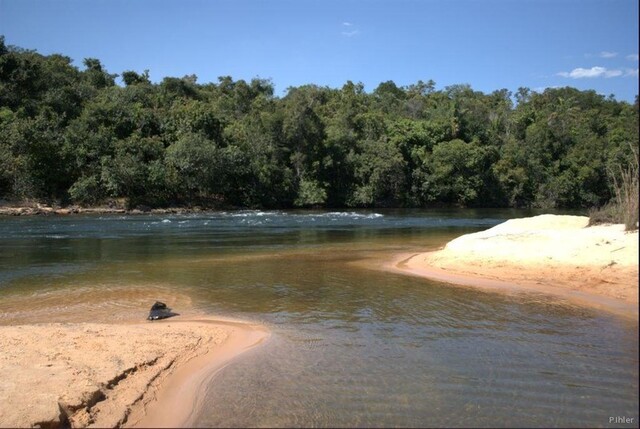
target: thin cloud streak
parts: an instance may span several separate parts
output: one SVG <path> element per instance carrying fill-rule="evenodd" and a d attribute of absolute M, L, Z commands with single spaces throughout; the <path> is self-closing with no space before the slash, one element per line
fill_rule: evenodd
<path fill-rule="evenodd" d="M 598 55 L 602 58 L 613 58 L 617 56 L 619 54 L 616 52 L 603 51 Z"/>
<path fill-rule="evenodd" d="M 359 34 L 359 30 L 355 29 L 353 23 L 348 21 L 344 21 L 343 23 L 342 21 L 342 26 L 345 27 L 341 34 L 346 37 L 351 37 L 355 36 Z"/>

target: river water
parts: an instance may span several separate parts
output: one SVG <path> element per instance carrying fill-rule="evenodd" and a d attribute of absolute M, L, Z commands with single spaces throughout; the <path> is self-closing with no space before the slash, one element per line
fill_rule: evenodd
<path fill-rule="evenodd" d="M 204 313 L 261 322 L 273 332 L 267 344 L 249 351 L 220 372 L 208 388 L 197 426 L 338 427 L 489 427 L 532 426 L 610 427 L 620 415 L 634 419 L 631 427 L 638 425 L 638 323 L 536 293 L 500 294 L 453 286 L 373 269 L 400 253 L 435 249 L 458 235 L 492 227 L 508 218 L 528 215 L 532 212 L 473 210 L 455 211 L 383 210 L 346 212 L 296 211 L 243 211 L 180 215 L 32 217 L 0 218 L 0 324 L 72 321 L 141 321 L 154 300 L 162 300 L 183 316 Z"/>

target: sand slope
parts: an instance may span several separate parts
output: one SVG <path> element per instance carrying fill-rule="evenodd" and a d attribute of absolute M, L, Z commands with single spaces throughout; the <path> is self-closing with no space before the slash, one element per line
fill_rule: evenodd
<path fill-rule="evenodd" d="M 455 283 L 474 284 L 469 279 L 487 279 L 535 288 L 546 291 L 565 290 L 591 294 L 632 304 L 638 304 L 638 232 L 625 232 L 623 225 L 610 225 L 587 227 L 589 218 L 581 216 L 542 215 L 535 217 L 509 220 L 488 230 L 462 236 L 451 241 L 441 250 L 415 255 L 397 264 L 396 268 L 419 275 Z"/>
<path fill-rule="evenodd" d="M 88 323 L 27 325 L 0 327 L 0 411 L 0 427 L 57 427 L 60 423 L 78 427 L 112 427 L 134 424 L 153 410 L 159 388 L 176 371 L 205 373 L 213 370 L 263 337 L 266 331 L 247 342 L 233 342 L 233 350 L 224 350 L 241 327 L 239 323 L 215 323 L 210 320 L 181 321 L 169 319 L 164 321 L 135 324 L 94 324 Z M 193 411 L 195 392 L 190 392 L 171 406 L 187 409 L 166 423 L 173 426 L 184 423 L 182 419 Z M 197 362 L 198 368 L 189 368 L 190 362 Z"/>

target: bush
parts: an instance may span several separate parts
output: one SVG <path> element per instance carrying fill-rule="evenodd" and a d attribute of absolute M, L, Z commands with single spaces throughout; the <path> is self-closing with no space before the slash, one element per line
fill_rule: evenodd
<path fill-rule="evenodd" d="M 599 208 L 594 208 L 589 211 L 589 226 L 604 224 L 612 224 L 621 223 L 620 219 L 622 218 L 620 207 L 616 203 L 610 202 L 605 205 Z"/>
<path fill-rule="evenodd" d="M 90 176 L 88 177 L 82 177 L 75 182 L 69 189 L 69 194 L 73 202 L 83 205 L 91 205 L 97 203 L 103 195 L 102 194 L 99 182 L 95 176 Z"/>
<path fill-rule="evenodd" d="M 298 193 L 298 195 L 294 203 L 295 206 L 300 207 L 312 207 L 321 205 L 326 202 L 327 194 L 324 186 L 315 180 L 309 180 L 303 178 L 300 182 Z"/>
<path fill-rule="evenodd" d="M 589 225 L 608 223 L 620 223 L 624 224 L 627 231 L 638 230 L 639 210 L 639 167 L 638 154 L 632 147 L 633 155 L 633 159 L 626 168 L 619 166 L 619 172 L 614 172 L 610 171 L 609 175 L 613 184 L 614 196 L 611 202 L 599 209 L 593 210 L 589 213 L 590 218 Z"/>
<path fill-rule="evenodd" d="M 639 172 L 638 154 L 634 152 L 634 159 L 626 169 L 620 168 L 620 180 L 614 180 L 615 198 L 616 204 L 620 207 L 621 215 L 621 220 L 624 224 L 627 231 L 638 229 L 639 211 L 639 180 L 638 176 Z"/>

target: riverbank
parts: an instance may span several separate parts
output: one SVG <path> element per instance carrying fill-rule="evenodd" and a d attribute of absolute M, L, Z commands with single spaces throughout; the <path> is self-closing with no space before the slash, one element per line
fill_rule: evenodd
<path fill-rule="evenodd" d="M 15 204 L 4 202 L 0 202 L 0 216 L 45 216 L 58 215 L 62 216 L 78 214 L 180 214 L 206 212 L 215 210 L 216 209 L 197 206 L 189 207 L 179 207 L 153 208 L 145 206 L 138 206 L 134 208 L 127 208 L 124 202 L 113 200 L 109 204 L 87 207 L 77 205 L 63 206 L 51 206 L 39 203 L 27 203 Z"/>
<path fill-rule="evenodd" d="M 7 326 L 0 326 L 0 373 L 4 374 L 0 383 L 0 427 L 55 427 L 67 425 L 74 427 L 148 427 L 165 426 L 170 427 L 189 426 L 199 407 L 204 387 L 214 374 L 238 355 L 265 340 L 269 334 L 265 327 L 240 322 L 199 317 L 191 319 L 171 318 L 162 321 L 130 324 L 59 323 Z"/>
<path fill-rule="evenodd" d="M 425 277 L 449 283 L 505 291 L 536 291 L 558 296 L 615 312 L 638 319 L 638 231 L 624 232 L 624 225 L 604 225 L 587 227 L 589 218 L 581 216 L 540 215 L 535 217 L 510 220 L 485 231 L 461 236 L 447 243 L 445 247 L 436 251 L 410 255 L 403 255 L 393 262 L 389 268 L 397 272 Z"/>

